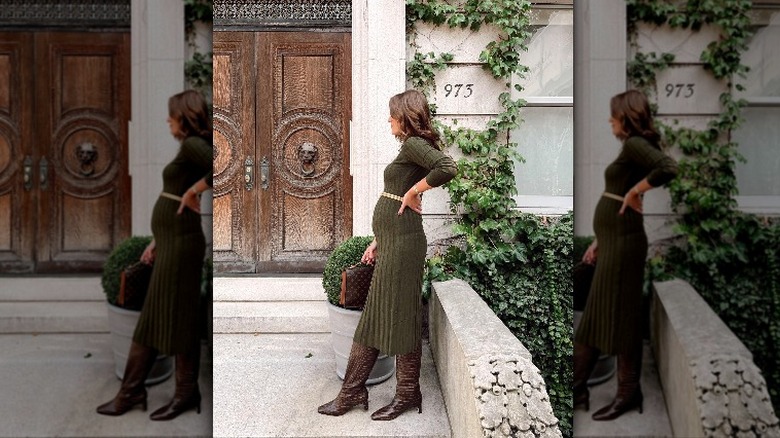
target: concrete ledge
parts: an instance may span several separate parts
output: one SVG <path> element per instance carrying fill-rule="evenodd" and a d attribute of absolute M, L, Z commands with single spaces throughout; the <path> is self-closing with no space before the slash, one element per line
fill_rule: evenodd
<path fill-rule="evenodd" d="M 655 283 L 652 316 L 653 345 L 674 435 L 690 437 L 751 436 L 780 436 L 780 423 L 773 410 L 764 379 L 752 359 L 752 354 L 690 285 L 682 279 Z"/>
<path fill-rule="evenodd" d="M 469 285 L 461 280 L 434 283 L 430 304 L 430 333 L 431 347 L 447 409 L 453 438 L 521 436 L 528 437 L 559 437 L 558 420 L 553 414 L 545 384 L 528 351 Z"/>

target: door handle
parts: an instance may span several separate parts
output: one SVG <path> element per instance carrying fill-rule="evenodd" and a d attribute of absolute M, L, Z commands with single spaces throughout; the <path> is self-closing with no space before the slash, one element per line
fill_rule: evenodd
<path fill-rule="evenodd" d="M 261 181 L 261 186 L 263 190 L 267 190 L 269 185 L 269 178 L 270 166 L 267 157 L 263 157 L 262 161 L 260 165 Z"/>
<path fill-rule="evenodd" d="M 244 177 L 246 190 L 251 191 L 253 187 L 254 181 L 254 174 L 253 169 L 254 165 L 253 160 L 250 156 L 245 159 L 245 173 Z"/>
<path fill-rule="evenodd" d="M 27 191 L 31 190 L 32 186 L 32 159 L 29 155 L 24 158 L 23 164 L 23 177 L 24 189 Z"/>
<path fill-rule="evenodd" d="M 48 187 L 48 160 L 43 156 L 39 162 L 40 182 L 40 187 L 43 191 Z"/>

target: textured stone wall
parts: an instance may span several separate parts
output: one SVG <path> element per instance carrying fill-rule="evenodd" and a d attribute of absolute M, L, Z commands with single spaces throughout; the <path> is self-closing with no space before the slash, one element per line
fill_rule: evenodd
<path fill-rule="evenodd" d="M 737 437 L 780 437 L 780 422 L 773 410 L 764 378 L 752 359 L 751 353 L 687 282 L 680 280 L 654 283 L 655 292 L 652 315 L 653 345 L 673 431 L 676 436 Z"/>
<path fill-rule="evenodd" d="M 430 304 L 430 330 L 431 346 L 454 438 L 497 437 L 561 437 L 557 419 L 554 415 L 544 381 L 529 352 L 467 283 L 460 280 L 434 283 Z"/>

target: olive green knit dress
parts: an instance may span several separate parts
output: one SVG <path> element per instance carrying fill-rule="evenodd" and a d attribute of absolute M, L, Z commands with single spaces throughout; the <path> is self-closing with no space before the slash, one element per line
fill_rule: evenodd
<path fill-rule="evenodd" d="M 620 215 L 621 201 L 607 197 L 601 197 L 595 211 L 593 224 L 598 244 L 598 255 L 595 273 L 581 322 L 576 333 L 576 341 L 597 348 L 603 352 L 611 354 L 631 353 L 641 346 L 642 339 L 641 314 L 642 287 L 647 249 L 647 237 L 644 230 L 642 214 L 629 207 Z M 662 185 L 673 179 L 677 172 L 677 163 L 643 137 L 631 137 L 625 141 L 619 156 L 606 168 L 605 175 L 606 185 L 605 192 L 623 196 L 642 179 L 647 178 L 649 184 L 655 187 Z"/>
<path fill-rule="evenodd" d="M 422 316 L 421 288 L 427 245 L 426 237 L 423 230 L 421 215 L 407 207 L 401 216 L 397 214 L 401 202 L 381 195 L 374 209 L 372 227 L 377 243 L 377 258 L 371 285 L 365 307 L 354 336 L 354 341 L 378 349 L 388 356 L 407 353 L 416 349 L 421 340 Z M 386 167 L 384 173 L 384 192 L 402 197 L 413 185 L 425 177 L 427 183 L 434 187 L 442 185 L 454 177 L 458 169 L 452 159 L 433 147 L 424 138 L 412 137 L 405 140 L 396 159 Z"/>
<path fill-rule="evenodd" d="M 151 224 L 156 246 L 156 255 L 148 292 L 134 334 L 134 341 L 152 347 L 165 354 L 186 353 L 196 347 L 199 341 L 198 323 L 202 269 L 206 244 L 201 225 L 201 215 L 186 207 L 181 215 L 176 214 L 181 202 L 160 196 L 154 206 Z M 201 137 L 189 137 L 184 140 L 176 157 L 163 169 L 163 191 L 179 197 L 200 179 L 206 177 L 208 185 L 212 186 L 213 150 L 212 145 Z"/>

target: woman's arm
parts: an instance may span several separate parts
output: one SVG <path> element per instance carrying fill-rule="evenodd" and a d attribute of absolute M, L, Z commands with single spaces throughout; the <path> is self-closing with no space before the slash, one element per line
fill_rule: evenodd
<path fill-rule="evenodd" d="M 640 213 L 642 212 L 642 194 L 654 188 L 664 185 L 675 177 L 678 171 L 676 161 L 658 149 L 654 147 L 646 140 L 640 137 L 632 137 L 625 142 L 624 149 L 629 159 L 636 163 L 643 168 L 648 170 L 647 176 L 629 190 L 624 196 L 624 200 L 619 213 L 623 214 L 627 205 Z"/>
<path fill-rule="evenodd" d="M 403 196 L 403 200 L 397 215 L 401 215 L 407 206 L 418 213 L 422 213 L 421 199 L 420 195 L 431 188 L 441 186 L 453 178 L 457 173 L 457 166 L 451 158 L 442 152 L 429 145 L 424 139 L 416 138 L 407 139 L 402 149 L 409 159 L 416 164 L 430 171 L 423 179 L 415 183 Z"/>
<path fill-rule="evenodd" d="M 199 194 L 211 188 L 207 182 L 206 177 L 199 180 L 182 195 L 182 199 L 177 214 L 181 214 L 186 206 L 197 213 L 200 213 L 200 205 Z"/>
<path fill-rule="evenodd" d="M 200 213 L 200 204 L 198 195 L 213 186 L 213 148 L 208 144 L 206 140 L 200 137 L 188 137 L 182 144 L 182 151 L 185 157 L 197 166 L 208 170 L 205 176 L 199 180 L 184 193 L 177 213 L 181 214 L 186 206 L 197 213 Z"/>

